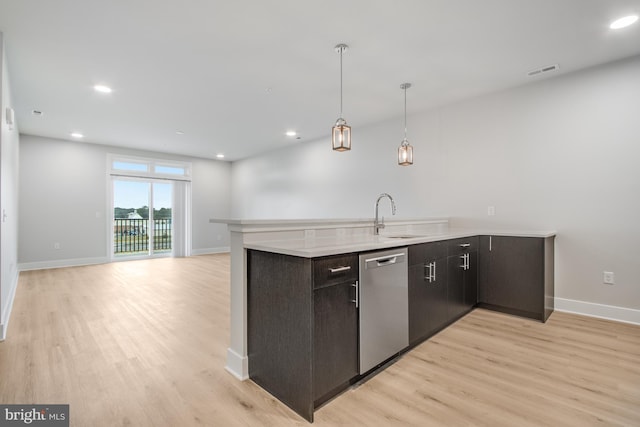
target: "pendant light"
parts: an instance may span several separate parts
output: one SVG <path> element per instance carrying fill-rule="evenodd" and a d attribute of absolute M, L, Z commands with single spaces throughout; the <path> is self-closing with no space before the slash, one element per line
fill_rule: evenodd
<path fill-rule="evenodd" d="M 413 147 L 409 143 L 407 139 L 407 119 L 406 96 L 406 90 L 411 87 L 411 83 L 404 83 L 399 86 L 404 92 L 404 138 L 398 150 L 398 164 L 402 166 L 408 166 L 413 164 Z"/>
<path fill-rule="evenodd" d="M 343 53 L 347 50 L 348 46 L 345 44 L 339 44 L 335 46 L 335 51 L 340 54 L 340 115 L 332 129 L 332 146 L 334 151 L 347 151 L 351 149 L 351 128 L 342 117 L 342 85 L 343 87 L 342 78 L 342 59 Z"/>

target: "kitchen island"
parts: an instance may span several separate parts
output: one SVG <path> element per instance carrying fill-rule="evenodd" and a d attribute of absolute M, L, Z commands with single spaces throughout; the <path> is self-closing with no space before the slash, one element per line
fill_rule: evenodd
<path fill-rule="evenodd" d="M 409 345 L 397 353 L 406 351 L 453 322 L 477 305 L 545 321 L 553 307 L 553 232 L 462 230 L 451 229 L 447 218 L 391 220 L 380 235 L 373 234 L 372 220 L 251 221 L 210 220 L 228 223 L 231 235 L 231 345 L 228 351 L 227 370 L 242 379 L 251 378 L 311 422 L 316 407 L 357 380 L 374 371 L 362 373 L 358 371 L 358 306 L 354 303 L 358 297 L 358 255 L 386 249 L 408 248 Z M 339 272 L 333 276 L 328 271 Z"/>

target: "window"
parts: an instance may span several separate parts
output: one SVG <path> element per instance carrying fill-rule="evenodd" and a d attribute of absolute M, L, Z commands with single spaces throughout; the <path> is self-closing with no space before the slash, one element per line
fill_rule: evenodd
<path fill-rule="evenodd" d="M 173 166 L 159 165 L 155 165 L 155 172 L 161 174 L 167 174 L 184 176 L 186 172 L 184 167 Z"/>
<path fill-rule="evenodd" d="M 113 155 L 108 155 L 108 166 L 109 174 L 113 176 L 141 177 L 146 178 L 168 179 L 173 180 L 190 181 L 191 164 L 187 162 L 172 161 L 157 159 L 153 159 Z"/>
<path fill-rule="evenodd" d="M 191 254 L 191 163 L 171 160 L 146 158 L 109 154 L 107 158 L 107 178 L 110 183 L 110 225 L 107 229 L 109 246 L 112 259 L 124 257 L 177 256 L 187 256 Z"/>
<path fill-rule="evenodd" d="M 148 172 L 148 165 L 144 163 L 131 162 L 123 161 L 116 161 L 118 160 L 112 162 L 112 170 L 129 171 L 144 172 Z"/>

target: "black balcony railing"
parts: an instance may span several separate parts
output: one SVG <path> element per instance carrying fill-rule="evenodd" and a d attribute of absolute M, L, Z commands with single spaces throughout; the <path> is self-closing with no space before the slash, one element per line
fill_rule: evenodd
<path fill-rule="evenodd" d="M 172 223 L 171 219 L 158 219 L 151 221 L 151 226 L 149 219 L 114 219 L 114 254 L 133 254 L 149 251 L 149 242 L 151 231 L 150 225 L 153 229 L 154 252 L 172 251 Z"/>

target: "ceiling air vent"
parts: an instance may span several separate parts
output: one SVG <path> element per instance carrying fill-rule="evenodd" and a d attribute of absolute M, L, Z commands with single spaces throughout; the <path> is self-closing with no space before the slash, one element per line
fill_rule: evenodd
<path fill-rule="evenodd" d="M 558 64 L 554 64 L 530 71 L 526 74 L 529 76 L 533 76 L 558 70 L 559 69 L 559 65 Z"/>

